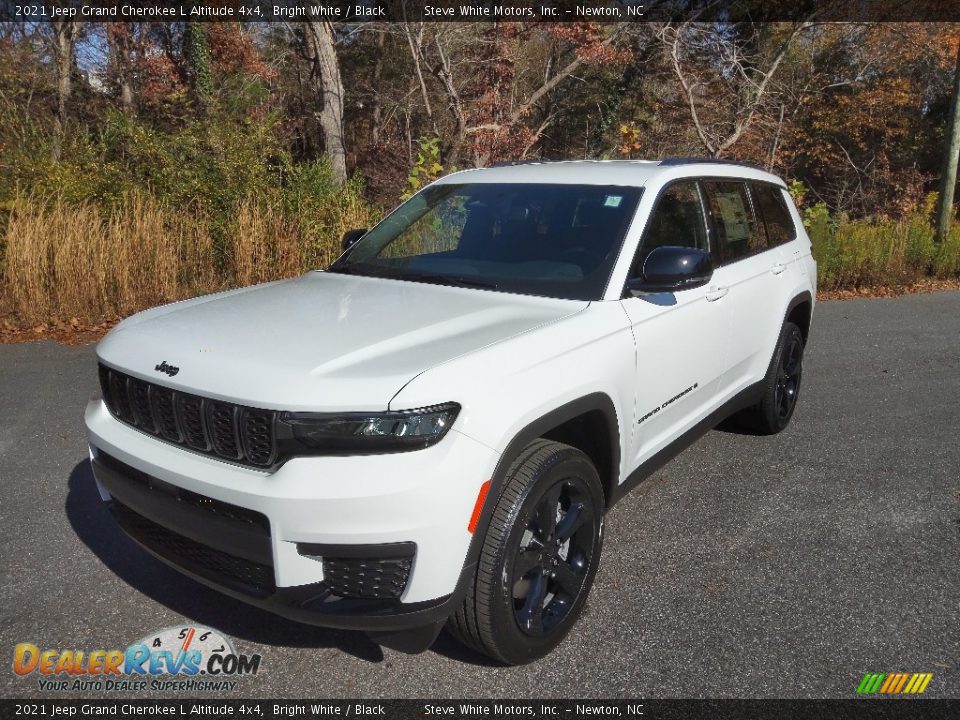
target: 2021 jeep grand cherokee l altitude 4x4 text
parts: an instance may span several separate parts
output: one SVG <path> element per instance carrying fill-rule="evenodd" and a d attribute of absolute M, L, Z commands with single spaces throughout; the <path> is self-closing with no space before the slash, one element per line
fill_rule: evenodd
<path fill-rule="evenodd" d="M 151 553 L 201 582 L 290 618 L 333 627 L 364 630 L 384 644 L 413 652 L 430 646 L 445 622 L 463 642 L 506 663 L 523 663 L 547 654 L 571 628 L 582 609 L 600 560 L 604 512 L 628 490 L 700 434 L 733 413 L 763 434 L 784 429 L 796 404 L 815 293 L 815 267 L 803 227 L 781 179 L 749 167 L 704 161 L 529 163 L 455 173 L 425 188 L 370 230 L 347 233 L 344 254 L 326 271 L 159 307 L 128 318 L 98 345 L 102 398 L 87 405 L 86 423 L 97 485 L 124 530 Z"/>

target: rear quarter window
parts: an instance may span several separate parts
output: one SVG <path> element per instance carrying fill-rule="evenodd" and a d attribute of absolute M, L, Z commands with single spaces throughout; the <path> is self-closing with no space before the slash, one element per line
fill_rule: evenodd
<path fill-rule="evenodd" d="M 790 242 L 797 238 L 797 232 L 782 189 L 776 186 L 757 183 L 752 185 L 752 193 L 759 220 L 765 225 L 769 246 L 771 247 Z"/>

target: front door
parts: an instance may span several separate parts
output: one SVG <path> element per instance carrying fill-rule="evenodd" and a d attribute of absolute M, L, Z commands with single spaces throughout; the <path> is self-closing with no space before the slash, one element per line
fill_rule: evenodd
<path fill-rule="evenodd" d="M 632 325 L 636 346 L 635 410 L 632 449 L 634 467 L 664 447 L 714 409 L 718 380 L 725 365 L 728 325 L 727 308 L 723 298 L 713 298 L 708 286 L 672 293 L 645 294 L 624 299 L 622 303 Z M 646 227 L 629 277 L 640 276 L 646 255 L 657 246 L 679 246 L 709 249 L 705 210 L 700 189 L 696 180 L 673 183 L 659 197 Z"/>

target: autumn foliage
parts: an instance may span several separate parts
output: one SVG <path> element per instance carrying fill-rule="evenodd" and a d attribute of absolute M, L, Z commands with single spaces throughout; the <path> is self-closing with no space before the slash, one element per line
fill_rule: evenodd
<path fill-rule="evenodd" d="M 84 323 L 125 314 L 148 305 L 225 287 L 293 274 L 331 261 L 343 230 L 369 224 L 398 201 L 445 172 L 510 160 L 611 159 L 709 155 L 753 162 L 788 179 L 815 242 L 824 287 L 912 284 L 925 276 L 950 277 L 960 275 L 960 242 L 934 243 L 930 228 L 943 155 L 960 31 L 955 25 L 931 23 L 822 23 L 813 18 L 805 22 L 752 23 L 367 23 L 333 27 L 324 55 L 309 42 L 325 36 L 309 24 L 169 23 L 0 25 L 0 311 L 30 321 L 85 314 Z M 339 144 L 348 172 L 328 163 L 332 140 Z"/>

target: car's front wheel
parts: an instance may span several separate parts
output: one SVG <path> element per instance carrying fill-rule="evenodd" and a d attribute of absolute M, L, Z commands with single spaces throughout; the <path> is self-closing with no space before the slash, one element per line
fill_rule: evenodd
<path fill-rule="evenodd" d="M 603 521 L 603 494 L 597 471 L 584 452 L 560 443 L 538 439 L 526 447 L 512 463 L 484 539 L 477 570 L 465 599 L 448 624 L 452 633 L 467 645 L 506 664 L 523 664 L 544 656 L 562 641 L 581 613 L 600 561 Z"/>

